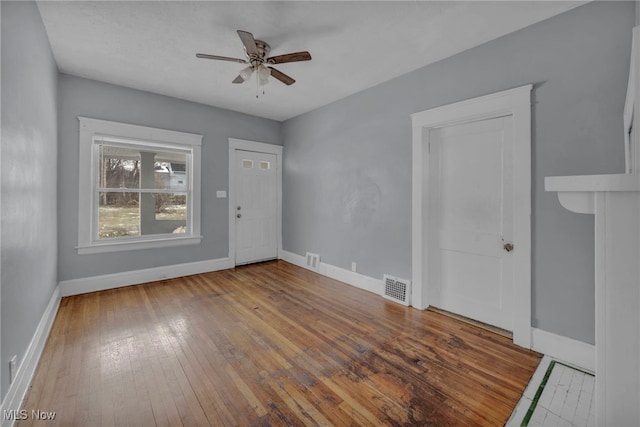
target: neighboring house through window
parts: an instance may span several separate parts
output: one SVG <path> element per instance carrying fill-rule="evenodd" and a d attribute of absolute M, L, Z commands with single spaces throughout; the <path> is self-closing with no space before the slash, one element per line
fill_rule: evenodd
<path fill-rule="evenodd" d="M 202 136 L 194 134 L 80 117 L 79 188 L 79 218 L 78 253 L 83 254 L 200 243 L 200 160 Z"/>

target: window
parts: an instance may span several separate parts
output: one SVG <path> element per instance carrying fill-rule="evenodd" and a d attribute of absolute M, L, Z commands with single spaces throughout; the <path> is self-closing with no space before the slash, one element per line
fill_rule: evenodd
<path fill-rule="evenodd" d="M 200 153 L 202 136 L 193 134 L 80 117 L 79 214 L 78 253 L 82 254 L 192 244 L 200 243 Z"/>

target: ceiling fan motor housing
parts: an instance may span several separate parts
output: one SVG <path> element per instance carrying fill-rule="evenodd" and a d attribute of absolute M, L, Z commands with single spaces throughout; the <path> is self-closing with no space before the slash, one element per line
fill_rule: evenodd
<path fill-rule="evenodd" d="M 251 64 L 255 66 L 264 63 L 271 49 L 269 45 L 265 42 L 260 40 L 255 40 L 256 45 L 257 55 L 251 55 L 247 54 L 248 57 Z M 246 54 L 246 47 L 245 52 Z"/>

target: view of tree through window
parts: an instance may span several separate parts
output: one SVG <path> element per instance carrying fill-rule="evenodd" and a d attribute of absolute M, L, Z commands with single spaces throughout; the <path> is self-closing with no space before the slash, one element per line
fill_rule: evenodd
<path fill-rule="evenodd" d="M 144 149 L 123 145 L 115 145 L 99 144 L 98 191 L 98 239 L 140 236 L 150 234 L 187 233 L 187 196 L 188 192 L 187 155 L 183 152 L 166 151 L 149 147 Z"/>

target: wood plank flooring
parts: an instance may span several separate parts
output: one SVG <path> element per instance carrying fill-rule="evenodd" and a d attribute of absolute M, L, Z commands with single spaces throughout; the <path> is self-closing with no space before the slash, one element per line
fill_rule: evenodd
<path fill-rule="evenodd" d="M 16 425 L 111 426 L 312 426 L 323 425 L 348 426 L 440 426 L 475 425 L 502 426 L 506 422 L 542 356 L 513 345 L 509 339 L 439 313 L 406 308 L 366 292 L 279 260 L 227 270 L 64 298 L 23 407 L 30 416 Z M 32 410 L 55 412 L 55 420 L 39 421 L 32 418 Z"/>

